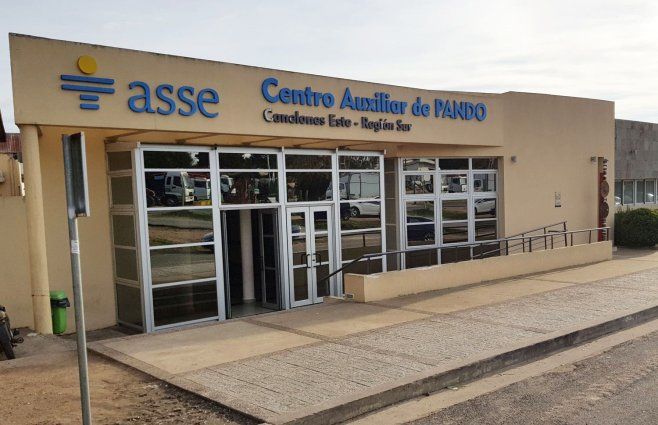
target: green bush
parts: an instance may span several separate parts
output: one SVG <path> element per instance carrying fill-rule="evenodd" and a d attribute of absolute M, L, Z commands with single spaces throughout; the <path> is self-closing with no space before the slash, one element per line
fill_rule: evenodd
<path fill-rule="evenodd" d="M 617 212 L 615 215 L 615 243 L 620 246 L 639 247 L 651 247 L 658 243 L 658 213 L 646 208 L 637 209 Z"/>

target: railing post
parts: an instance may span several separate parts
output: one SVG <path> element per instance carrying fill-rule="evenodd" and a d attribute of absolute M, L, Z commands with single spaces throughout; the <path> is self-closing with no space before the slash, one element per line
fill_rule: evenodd
<path fill-rule="evenodd" d="M 564 241 L 564 246 L 566 247 L 568 246 L 567 239 L 568 236 L 566 232 L 567 232 L 566 222 L 563 222 Z"/>
<path fill-rule="evenodd" d="M 532 252 L 532 236 L 530 236 L 529 239 L 529 252 Z"/>
<path fill-rule="evenodd" d="M 522 234 L 522 248 L 524 253 L 526 252 L 525 245 L 525 234 Z"/>
<path fill-rule="evenodd" d="M 365 274 L 370 274 L 370 260 L 371 260 L 369 256 L 367 259 L 367 270 L 366 268 L 367 273 Z"/>
<path fill-rule="evenodd" d="M 554 235 L 551 235 L 551 250 L 554 249 Z"/>
<path fill-rule="evenodd" d="M 571 246 L 575 246 L 573 244 L 573 239 L 574 233 L 571 233 Z"/>
<path fill-rule="evenodd" d="M 590 229 L 588 232 L 589 239 L 588 243 L 591 244 L 592 242 L 592 233 Z"/>
<path fill-rule="evenodd" d="M 509 241 L 507 238 L 505 241 L 506 252 L 506 256 L 509 256 Z"/>

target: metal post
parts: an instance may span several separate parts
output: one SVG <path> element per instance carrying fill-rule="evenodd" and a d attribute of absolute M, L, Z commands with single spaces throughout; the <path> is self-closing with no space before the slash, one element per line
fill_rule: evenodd
<path fill-rule="evenodd" d="M 530 237 L 529 240 L 529 252 L 532 252 L 532 237 Z"/>
<path fill-rule="evenodd" d="M 566 247 L 568 246 L 567 239 L 568 236 L 566 232 L 567 232 L 567 229 L 566 222 L 567 221 L 563 222 L 564 241 L 565 248 Z M 572 236 L 572 240 L 573 242 L 573 238 Z"/>
<path fill-rule="evenodd" d="M 72 280 L 73 290 L 75 321 L 77 337 L 77 350 L 83 425 L 91 425 L 91 416 L 88 371 L 88 363 L 86 347 L 86 341 L 84 311 L 83 294 L 81 282 L 81 270 L 77 220 L 75 211 L 73 193 L 73 177 L 70 167 L 65 167 L 65 176 L 70 244 Z M 66 141 L 64 144 L 64 160 L 65 164 L 69 164 L 71 160 L 70 155 L 70 151 L 66 147 Z"/>

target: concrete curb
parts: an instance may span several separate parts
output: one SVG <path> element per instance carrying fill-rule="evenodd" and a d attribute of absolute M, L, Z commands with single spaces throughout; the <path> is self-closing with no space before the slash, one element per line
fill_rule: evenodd
<path fill-rule="evenodd" d="M 561 350 L 598 338 L 607 334 L 639 325 L 658 317 L 658 305 L 639 311 L 630 311 L 621 316 L 617 315 L 581 324 L 523 341 L 504 350 L 496 350 L 482 353 L 473 357 L 456 361 L 409 376 L 394 382 L 374 387 L 362 392 L 349 394 L 312 407 L 285 414 L 278 414 L 244 405 L 236 400 L 226 400 L 177 375 L 172 375 L 97 343 L 88 344 L 90 350 L 104 357 L 110 358 L 205 399 L 215 402 L 244 416 L 274 425 L 293 424 L 337 424 L 393 404 L 434 392 L 449 386 L 477 379 L 498 371 L 547 356 Z"/>

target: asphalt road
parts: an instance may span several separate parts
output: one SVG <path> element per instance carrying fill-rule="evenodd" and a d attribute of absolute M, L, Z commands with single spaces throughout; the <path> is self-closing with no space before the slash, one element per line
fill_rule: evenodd
<path fill-rule="evenodd" d="M 628 341 L 601 354 L 576 363 L 566 365 L 547 373 L 521 381 L 491 393 L 480 396 L 437 412 L 425 418 L 410 423 L 415 425 L 482 424 L 590 424 L 602 425 L 615 424 L 633 425 L 658 424 L 658 331 L 645 336 Z"/>

